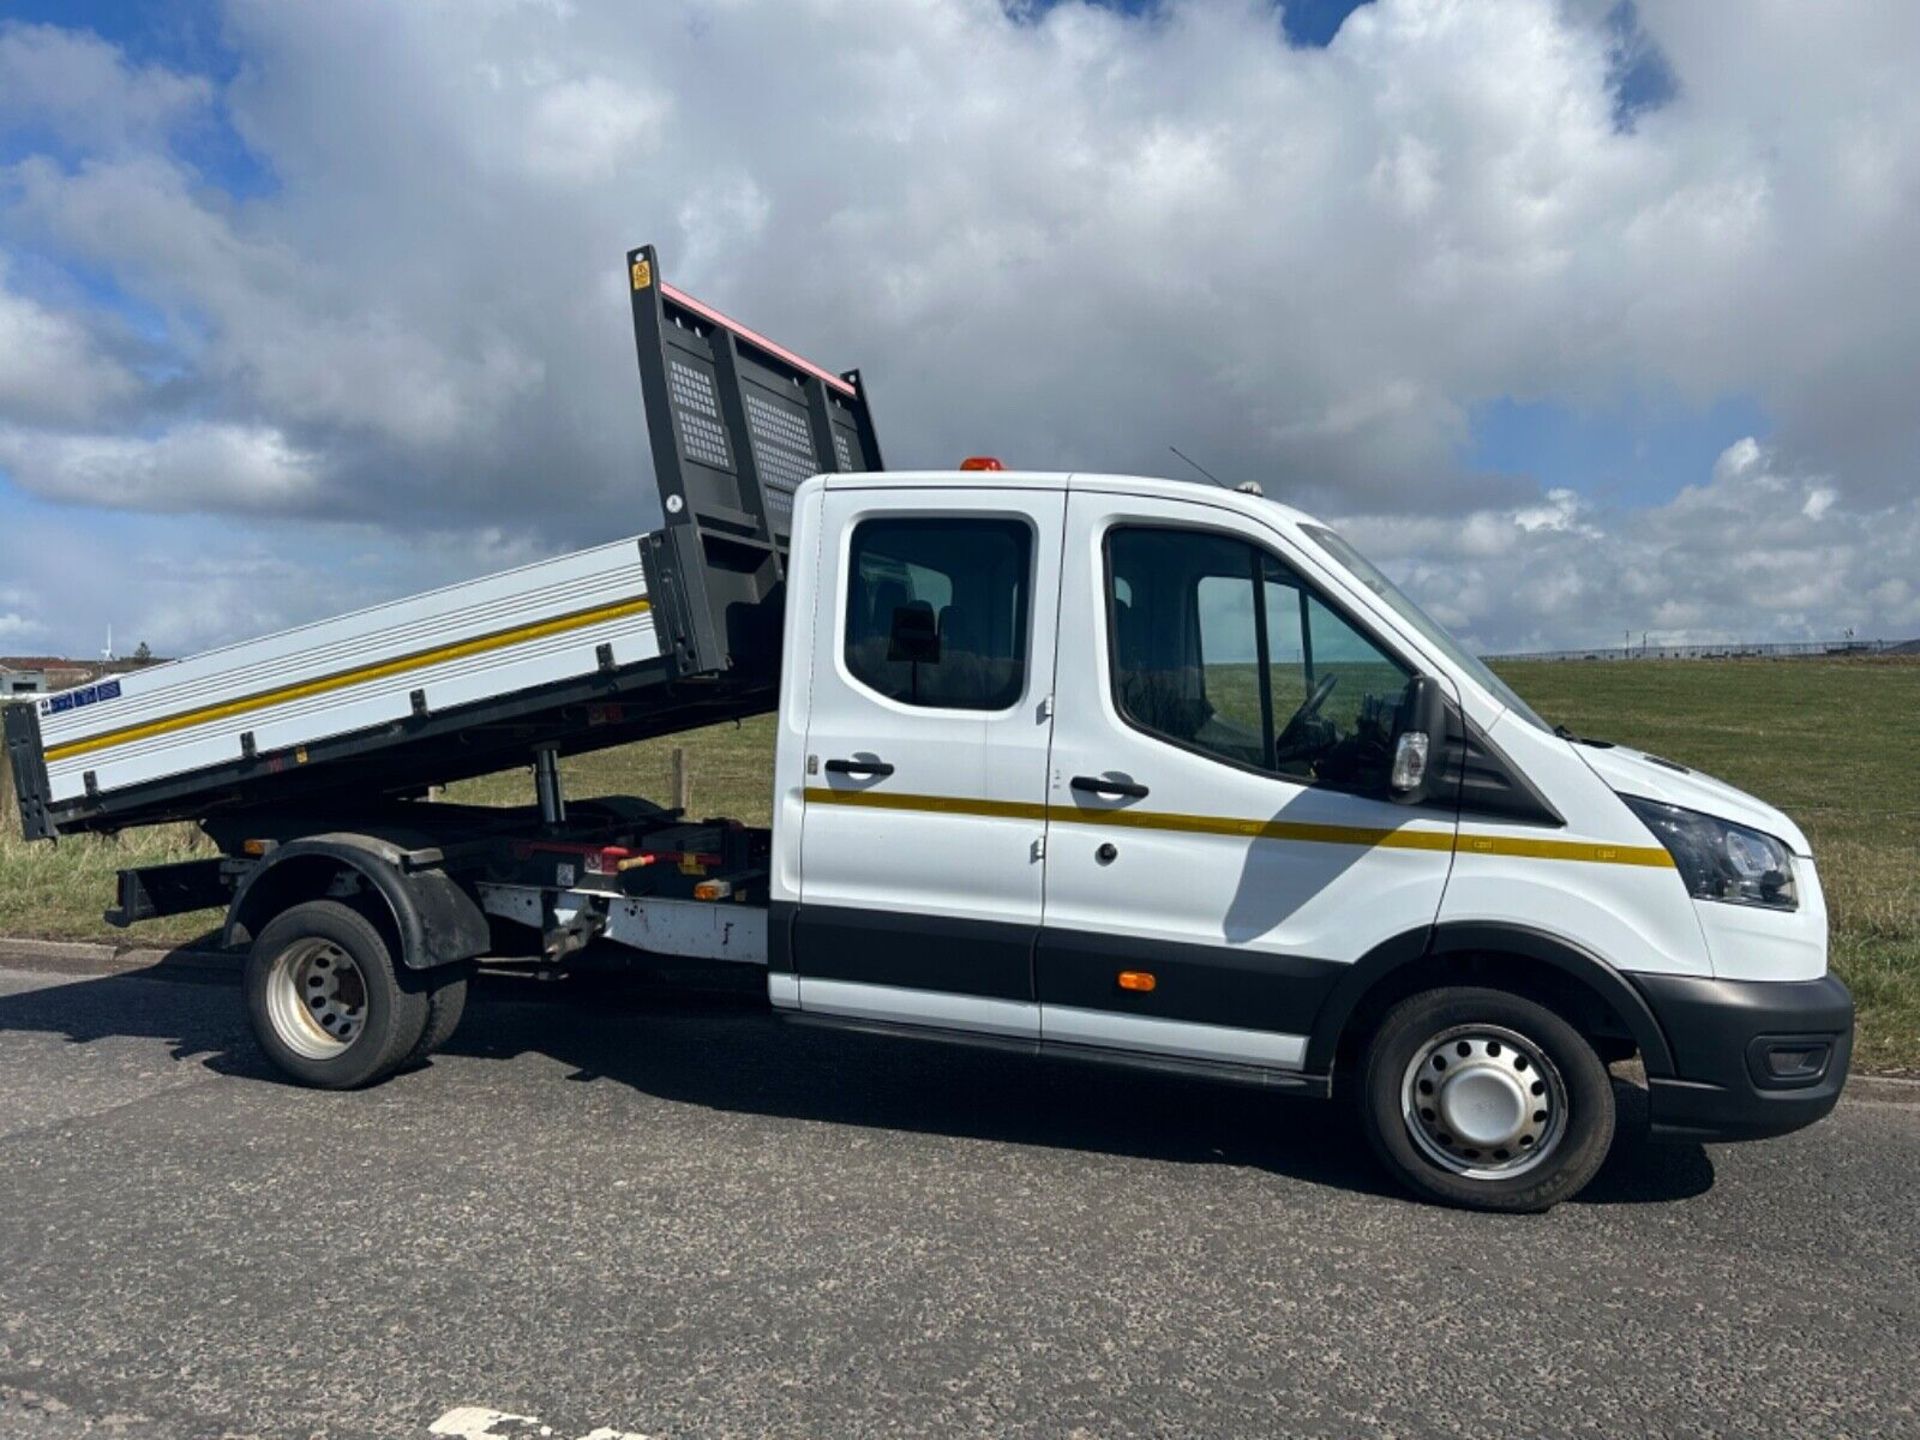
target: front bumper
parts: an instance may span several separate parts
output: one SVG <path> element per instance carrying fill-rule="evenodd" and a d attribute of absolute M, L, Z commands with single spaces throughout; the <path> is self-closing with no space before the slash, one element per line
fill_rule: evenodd
<path fill-rule="evenodd" d="M 1799 1129 L 1827 1115 L 1837 1103 L 1846 1079 L 1853 1036 L 1854 1005 L 1846 986 L 1831 974 L 1812 981 L 1740 981 L 1634 973 L 1630 978 L 1641 992 L 1670 1043 L 1674 1074 L 1648 1077 L 1651 1130 L 1656 1135 L 1671 1138 L 1725 1141 L 1767 1138 Z"/>

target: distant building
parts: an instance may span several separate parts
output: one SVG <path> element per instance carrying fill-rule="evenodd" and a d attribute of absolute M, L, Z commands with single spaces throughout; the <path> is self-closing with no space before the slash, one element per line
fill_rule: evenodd
<path fill-rule="evenodd" d="M 45 693 L 49 687 L 47 674 L 44 670 L 14 667 L 0 663 L 0 698 L 7 698 Z"/>
<path fill-rule="evenodd" d="M 101 673 L 102 667 L 99 662 L 78 661 L 46 656 L 0 656 L 0 672 L 10 671 L 36 681 L 34 690 L 23 688 L 6 693 L 24 694 L 66 690 L 90 682 Z"/>

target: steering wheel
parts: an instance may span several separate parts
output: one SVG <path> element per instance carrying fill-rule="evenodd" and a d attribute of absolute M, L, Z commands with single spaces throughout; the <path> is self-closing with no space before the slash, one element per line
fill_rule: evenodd
<path fill-rule="evenodd" d="M 1339 676 L 1334 673 L 1328 673 L 1319 680 L 1312 692 L 1294 713 L 1276 738 L 1275 747 L 1277 753 L 1283 753 L 1288 745 L 1297 740 L 1297 734 L 1316 716 L 1338 684 Z"/>

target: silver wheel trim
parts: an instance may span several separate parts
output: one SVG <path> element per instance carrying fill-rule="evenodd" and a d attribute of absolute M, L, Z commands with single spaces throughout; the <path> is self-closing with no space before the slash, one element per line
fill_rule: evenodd
<path fill-rule="evenodd" d="M 1518 1032 L 1494 1024 L 1468 1024 L 1441 1031 L 1418 1046 L 1402 1078 L 1402 1113 L 1408 1134 L 1424 1157 L 1445 1171 L 1473 1180 L 1506 1180 L 1539 1168 L 1558 1148 L 1566 1134 L 1569 1112 L 1566 1086 L 1556 1066 L 1540 1046 Z"/>
<path fill-rule="evenodd" d="M 266 1009 L 275 1034 L 289 1048 L 304 1059 L 325 1060 L 338 1057 L 359 1040 L 367 1019 L 367 984 L 358 963 L 341 947 L 326 939 L 312 938 L 294 942 L 273 959 L 266 986 Z"/>

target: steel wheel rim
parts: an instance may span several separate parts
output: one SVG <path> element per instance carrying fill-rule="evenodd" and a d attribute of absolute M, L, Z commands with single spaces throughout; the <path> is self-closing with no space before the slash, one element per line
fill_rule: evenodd
<path fill-rule="evenodd" d="M 1407 1132 L 1425 1158 L 1450 1173 L 1474 1180 L 1504 1180 L 1536 1170 L 1558 1149 L 1566 1134 L 1569 1112 L 1566 1085 L 1544 1048 L 1520 1033 L 1491 1023 L 1454 1026 L 1429 1038 L 1417 1048 L 1402 1078 L 1402 1112 Z"/>
<path fill-rule="evenodd" d="M 269 971 L 266 998 L 269 1018 L 279 1039 L 299 1056 L 316 1061 L 336 1058 L 357 1043 L 365 1027 L 368 989 L 359 964 L 340 945 L 318 938 L 295 942 L 276 956 Z"/>

